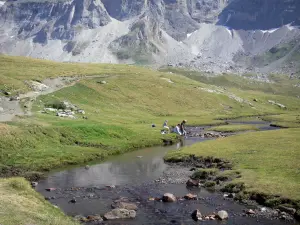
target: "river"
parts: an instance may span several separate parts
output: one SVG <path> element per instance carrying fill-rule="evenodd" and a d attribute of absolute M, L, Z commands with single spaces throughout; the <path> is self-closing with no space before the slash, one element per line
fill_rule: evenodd
<path fill-rule="evenodd" d="M 168 151 L 180 149 L 183 146 L 191 145 L 197 142 L 207 141 L 207 139 L 189 137 L 181 143 L 170 146 L 161 146 L 148 148 L 112 157 L 103 162 L 93 165 L 88 168 L 83 167 L 77 168 L 71 168 L 61 171 L 49 174 L 47 178 L 40 181 L 37 190 L 39 192 L 64 211 L 67 215 L 72 216 L 81 215 L 85 216 L 98 214 L 102 215 L 111 210 L 111 205 L 112 201 L 121 197 L 126 197 L 132 202 L 137 203 L 138 207 L 136 218 L 118 221 L 104 221 L 103 224 L 130 224 L 134 225 L 149 224 L 195 224 L 200 223 L 193 221 L 190 215 L 195 209 L 199 209 L 203 214 L 210 214 L 219 210 L 226 210 L 229 214 L 229 219 L 221 224 L 244 225 L 272 225 L 295 224 L 297 222 L 291 222 L 276 220 L 262 216 L 254 217 L 245 217 L 243 211 L 251 206 L 242 205 L 230 200 L 224 200 L 223 194 L 215 192 L 210 192 L 202 188 L 188 189 L 184 183 L 187 179 L 188 175 L 192 173 L 188 168 L 174 168 L 164 163 L 163 157 Z M 175 203 L 166 203 L 155 201 L 149 201 L 149 197 L 161 197 L 165 192 L 170 192 L 177 196 L 183 196 L 188 193 L 197 194 L 199 199 L 188 201 L 178 201 Z M 166 177 L 168 178 L 171 173 L 173 182 L 156 182 L 158 178 Z M 257 123 L 263 130 L 274 129 L 265 123 Z M 204 223 L 215 224 L 220 224 L 220 221 L 207 221 Z M 56 190 L 51 192 L 45 190 L 48 188 L 56 188 Z M 76 199 L 76 203 L 70 203 L 71 199 Z"/>

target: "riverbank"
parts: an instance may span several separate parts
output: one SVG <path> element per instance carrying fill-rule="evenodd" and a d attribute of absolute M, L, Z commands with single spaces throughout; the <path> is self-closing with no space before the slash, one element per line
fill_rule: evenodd
<path fill-rule="evenodd" d="M 192 167 L 204 167 L 195 172 L 193 178 L 202 180 L 204 186 L 208 186 L 231 193 L 236 193 L 236 200 L 242 200 L 252 199 L 256 200 L 261 204 L 277 208 L 283 207 L 290 208 L 295 217 L 299 217 L 300 201 L 300 178 L 299 174 L 300 148 L 300 129 L 286 129 L 282 130 L 253 132 L 196 144 L 190 147 L 186 147 L 179 151 L 173 151 L 168 153 L 165 158 L 166 162 L 183 163 Z"/>
<path fill-rule="evenodd" d="M 54 225 L 80 225 L 72 219 L 66 216 L 61 210 L 45 200 L 43 196 L 36 192 L 24 178 L 11 178 L 7 179 L 0 179 L 0 202 L 1 200 L 0 209 L 0 218 L 1 224 L 6 225 L 25 224 Z"/>

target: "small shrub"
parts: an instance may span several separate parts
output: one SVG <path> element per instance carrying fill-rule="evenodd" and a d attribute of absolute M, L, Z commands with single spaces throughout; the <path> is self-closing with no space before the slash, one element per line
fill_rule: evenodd
<path fill-rule="evenodd" d="M 269 198 L 271 199 L 267 199 L 264 204 L 265 205 L 269 207 L 275 207 L 281 204 L 282 202 L 280 198 Z"/>
<path fill-rule="evenodd" d="M 62 102 L 58 101 L 55 101 L 45 104 L 46 107 L 57 109 L 61 109 L 65 110 L 66 109 L 66 105 Z"/>
<path fill-rule="evenodd" d="M 244 192 L 240 192 L 239 194 L 238 192 L 234 198 L 234 200 L 239 201 L 247 200 L 251 197 L 250 196 L 248 193 Z"/>
<path fill-rule="evenodd" d="M 211 188 L 216 186 L 216 182 L 212 181 L 208 181 L 204 183 L 204 187 L 209 188 Z"/>
<path fill-rule="evenodd" d="M 245 184 L 243 182 L 240 182 L 236 183 L 230 183 L 226 185 L 226 186 L 221 189 L 221 191 L 231 193 L 238 193 L 244 190 L 245 188 Z"/>

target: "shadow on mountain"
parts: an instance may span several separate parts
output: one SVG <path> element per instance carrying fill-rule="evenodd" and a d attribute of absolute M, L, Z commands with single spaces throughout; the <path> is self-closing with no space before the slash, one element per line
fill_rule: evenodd
<path fill-rule="evenodd" d="M 291 24 L 295 26 L 300 26 L 300 0 L 251 0 L 253 1 L 245 0 L 233 0 L 219 15 L 217 24 L 227 26 L 233 29 L 254 30 L 267 30 L 280 27 L 287 24 Z"/>

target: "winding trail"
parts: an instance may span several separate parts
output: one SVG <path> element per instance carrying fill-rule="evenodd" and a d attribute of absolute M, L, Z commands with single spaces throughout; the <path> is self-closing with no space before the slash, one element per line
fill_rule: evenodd
<path fill-rule="evenodd" d="M 87 79 L 100 78 L 107 78 L 112 76 L 94 75 L 89 76 L 72 76 L 68 77 L 46 78 L 43 82 L 39 83 L 35 82 L 35 84 L 39 84 L 39 86 L 32 87 L 32 91 L 22 94 L 20 94 L 18 100 L 12 100 L 7 97 L 0 97 L 0 122 L 8 122 L 13 120 L 17 116 L 32 116 L 32 106 L 37 97 L 55 92 L 63 88 L 72 86 L 81 80 Z"/>

